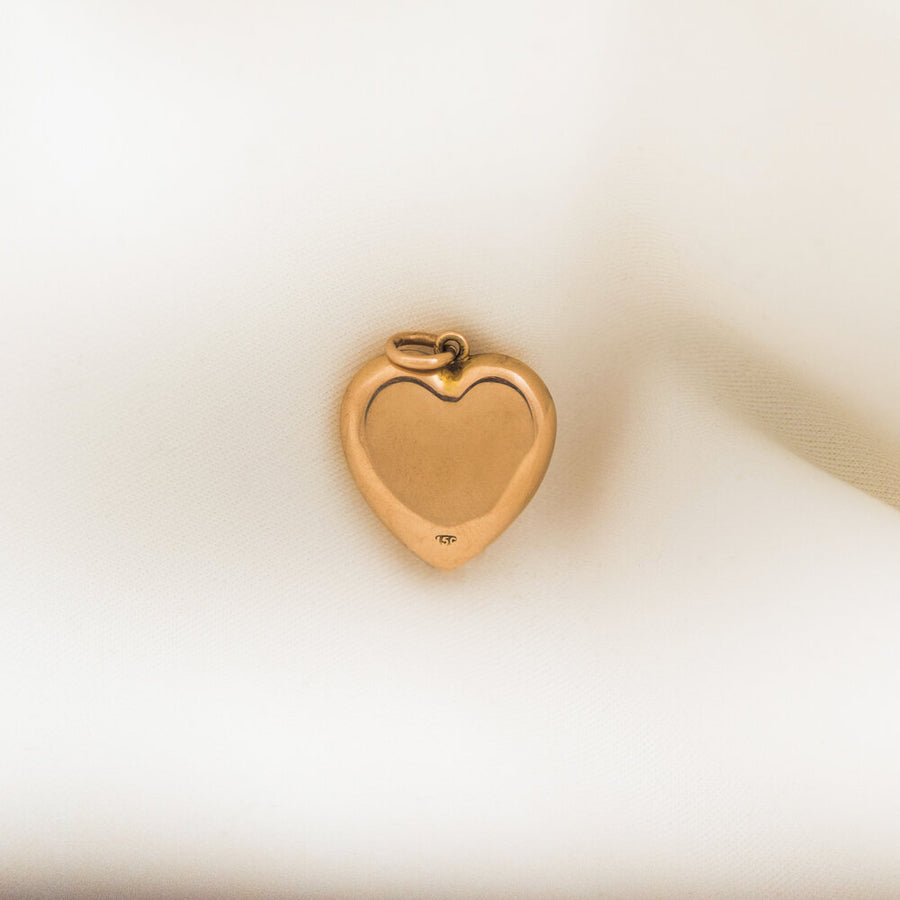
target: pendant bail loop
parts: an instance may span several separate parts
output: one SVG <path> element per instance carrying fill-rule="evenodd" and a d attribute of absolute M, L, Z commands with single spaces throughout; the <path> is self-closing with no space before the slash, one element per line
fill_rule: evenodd
<path fill-rule="evenodd" d="M 429 371 L 441 369 L 457 361 L 468 357 L 468 343 L 463 336 L 455 332 L 445 332 L 439 335 L 415 332 L 403 332 L 393 336 L 386 342 L 385 353 L 391 362 L 399 367 L 415 371 Z"/>

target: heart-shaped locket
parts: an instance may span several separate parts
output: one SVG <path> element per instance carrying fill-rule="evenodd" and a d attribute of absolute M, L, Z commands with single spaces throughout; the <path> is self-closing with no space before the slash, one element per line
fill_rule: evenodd
<path fill-rule="evenodd" d="M 402 542 L 432 566 L 453 569 L 483 550 L 516 518 L 537 490 L 549 463 L 555 440 L 557 413 L 546 385 L 530 368 L 514 358 L 496 354 L 469 356 L 467 341 L 455 332 L 438 335 L 411 333 L 396 335 L 387 342 L 384 354 L 365 365 L 350 382 L 341 407 L 341 430 L 344 452 L 358 488 L 379 518 Z"/>

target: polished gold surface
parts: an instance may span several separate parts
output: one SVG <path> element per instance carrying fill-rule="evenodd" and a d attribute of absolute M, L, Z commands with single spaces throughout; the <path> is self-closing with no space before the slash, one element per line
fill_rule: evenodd
<path fill-rule="evenodd" d="M 482 550 L 510 524 L 533 496 L 546 470 L 555 441 L 556 419 L 554 404 L 542 380 L 519 360 L 493 353 L 468 357 L 468 344 L 461 334 L 446 332 L 437 336 L 420 333 L 394 335 L 387 343 L 385 354 L 365 365 L 352 380 L 343 399 L 341 429 L 345 455 L 357 485 L 373 510 L 394 534 L 425 561 L 440 568 L 455 568 Z"/>
<path fill-rule="evenodd" d="M 533 442 L 533 428 L 527 405 L 519 393 L 498 383 L 481 383 L 472 388 L 460 404 L 447 403 L 415 383 L 403 381 L 380 390 L 372 402 L 366 418 L 366 442 L 373 469 L 398 500 L 436 524 L 455 525 L 485 514 L 494 506 Z"/>

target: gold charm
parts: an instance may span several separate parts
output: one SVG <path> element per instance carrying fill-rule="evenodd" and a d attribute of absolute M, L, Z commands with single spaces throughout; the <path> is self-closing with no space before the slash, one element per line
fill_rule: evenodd
<path fill-rule="evenodd" d="M 365 365 L 349 383 L 341 408 L 341 433 L 345 457 L 359 489 L 377 516 L 402 542 L 432 566 L 453 569 L 479 553 L 511 523 L 534 495 L 547 469 L 555 441 L 556 415 L 553 401 L 544 383 L 530 368 L 514 358 L 497 354 L 469 356 L 466 338 L 452 331 L 441 334 L 403 333 L 388 339 L 384 354 Z"/>

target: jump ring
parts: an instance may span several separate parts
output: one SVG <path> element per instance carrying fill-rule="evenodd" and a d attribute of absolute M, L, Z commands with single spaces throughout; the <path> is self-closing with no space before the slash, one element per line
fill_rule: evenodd
<path fill-rule="evenodd" d="M 440 351 L 437 347 L 437 338 L 434 334 L 405 332 L 394 335 L 386 342 L 385 353 L 391 362 L 400 367 L 417 371 L 424 371 L 440 369 L 450 364 L 456 358 L 456 354 L 450 350 Z M 435 352 L 431 355 L 424 355 L 419 352 L 410 352 L 403 349 L 413 347 L 425 348 Z"/>
<path fill-rule="evenodd" d="M 464 360 L 468 357 L 469 351 L 468 343 L 464 336 L 456 332 L 446 331 L 439 335 L 434 342 L 434 349 L 437 354 L 443 352 L 448 344 L 456 344 L 458 348 L 454 355 L 454 361 L 459 361 Z"/>

